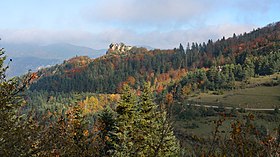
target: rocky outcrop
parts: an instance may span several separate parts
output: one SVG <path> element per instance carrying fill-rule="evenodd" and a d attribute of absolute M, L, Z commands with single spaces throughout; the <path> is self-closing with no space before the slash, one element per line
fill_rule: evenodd
<path fill-rule="evenodd" d="M 106 54 L 124 54 L 133 48 L 131 47 L 133 46 L 128 46 L 123 43 L 111 43 L 109 46 L 109 48 Z"/>

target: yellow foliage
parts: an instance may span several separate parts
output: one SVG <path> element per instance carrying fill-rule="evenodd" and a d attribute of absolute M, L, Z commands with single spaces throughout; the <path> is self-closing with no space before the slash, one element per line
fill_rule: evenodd
<path fill-rule="evenodd" d="M 189 84 L 187 85 L 185 85 L 182 89 L 182 97 L 184 98 L 188 97 L 188 96 L 191 92 L 191 85 Z"/>
<path fill-rule="evenodd" d="M 97 111 L 102 110 L 105 106 L 110 104 L 115 103 L 120 99 L 120 95 L 118 94 L 99 94 L 94 96 L 86 97 L 86 99 L 80 102 L 79 103 L 80 107 L 82 108 L 83 112 L 84 115 L 97 112 Z"/>
<path fill-rule="evenodd" d="M 96 97 L 92 96 L 90 97 L 86 97 L 86 99 L 84 101 L 80 102 L 80 105 L 83 109 L 83 113 L 86 114 L 93 113 L 99 110 L 100 109 L 104 108 L 99 106 L 99 101 Z"/>
<path fill-rule="evenodd" d="M 108 96 L 108 100 L 110 103 L 115 102 L 115 103 L 119 101 L 120 99 L 120 94 L 109 94 Z"/>
<path fill-rule="evenodd" d="M 84 130 L 83 133 L 84 136 L 88 136 L 89 135 L 89 131 L 88 130 Z"/>

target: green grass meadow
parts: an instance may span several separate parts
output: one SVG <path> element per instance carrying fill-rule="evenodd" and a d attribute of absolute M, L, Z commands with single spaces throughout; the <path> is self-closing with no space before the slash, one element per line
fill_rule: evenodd
<path fill-rule="evenodd" d="M 214 95 L 210 93 L 202 93 L 199 95 L 189 99 L 199 104 L 218 105 L 230 106 L 238 108 L 273 108 L 280 107 L 280 87 L 279 85 L 271 87 L 267 86 L 260 86 L 252 88 L 241 89 L 229 91 L 225 91 L 224 94 L 220 95 Z"/>

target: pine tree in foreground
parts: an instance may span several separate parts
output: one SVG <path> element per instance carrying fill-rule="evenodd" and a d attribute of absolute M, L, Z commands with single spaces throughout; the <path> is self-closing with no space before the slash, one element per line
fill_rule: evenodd
<path fill-rule="evenodd" d="M 179 145 L 173 133 L 170 123 L 167 118 L 166 112 L 160 109 L 158 105 L 153 102 L 153 96 L 149 86 L 149 84 L 145 84 L 144 88 L 140 96 L 136 96 L 129 87 L 125 87 L 124 93 L 120 101 L 117 106 L 116 113 L 117 111 L 118 132 L 117 130 L 118 143 L 116 143 L 116 147 L 115 156 L 177 156 L 179 149 Z"/>

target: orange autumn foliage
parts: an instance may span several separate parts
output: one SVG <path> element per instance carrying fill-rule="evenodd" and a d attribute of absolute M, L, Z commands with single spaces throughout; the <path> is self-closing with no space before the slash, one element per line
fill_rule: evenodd
<path fill-rule="evenodd" d="M 172 93 L 168 93 L 165 98 L 168 105 L 172 104 L 173 102 L 173 94 Z"/>

